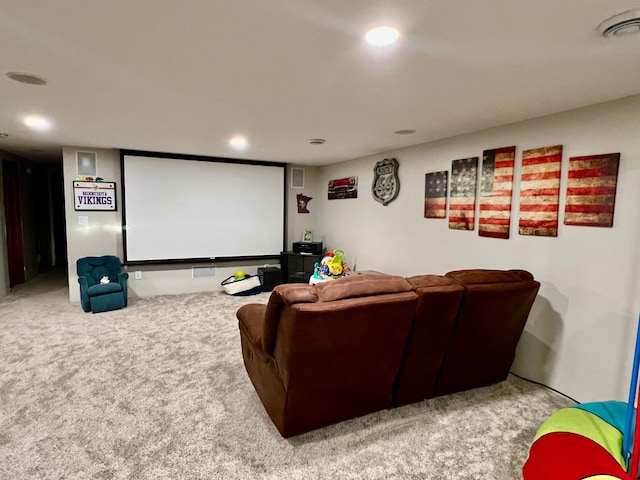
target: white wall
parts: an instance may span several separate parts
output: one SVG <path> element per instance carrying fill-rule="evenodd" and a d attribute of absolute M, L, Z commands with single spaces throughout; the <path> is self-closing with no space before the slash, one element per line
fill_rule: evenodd
<path fill-rule="evenodd" d="M 321 168 L 317 184 L 325 191 L 329 179 L 358 176 L 360 198 L 328 201 L 322 196 L 318 221 L 319 231 L 332 248 L 344 248 L 346 258 L 357 258 L 357 270 L 372 269 L 406 276 L 424 273 L 443 274 L 450 270 L 470 268 L 523 268 L 532 272 L 542 285 L 519 346 L 514 372 L 549 385 L 582 401 L 613 399 L 626 400 L 640 300 L 640 219 L 637 214 L 640 203 L 640 132 L 638 128 L 639 95 L 631 98 L 364 158 Z M 446 219 L 423 219 L 425 173 L 451 169 L 451 160 L 483 155 L 482 150 L 517 145 L 511 235 L 509 240 L 478 237 L 477 223 L 474 231 L 450 230 Z M 620 168 L 613 228 L 566 226 L 562 224 L 569 156 L 621 152 Z M 523 150 L 558 144 L 564 145 L 562 170 L 559 231 L 558 238 L 519 236 L 518 229 L 520 159 Z M 371 197 L 374 163 L 388 157 L 398 158 L 401 187 L 399 197 L 385 208 Z"/>
<path fill-rule="evenodd" d="M 122 244 L 121 213 L 122 200 L 120 186 L 120 167 L 118 150 L 108 149 L 93 149 L 64 147 L 63 154 L 64 195 L 67 238 L 67 248 L 70 300 L 79 302 L 79 288 L 77 280 L 76 267 L 76 259 L 87 256 L 114 255 L 121 257 L 123 253 Z M 97 155 L 97 174 L 106 181 L 116 181 L 118 188 L 116 194 L 117 211 L 74 211 L 73 181 L 77 176 L 76 150 L 87 151 L 95 151 Z M 85 225 L 79 224 L 79 217 L 87 217 L 89 222 Z"/>
<path fill-rule="evenodd" d="M 314 234 L 318 233 L 317 226 L 318 213 L 321 202 L 319 197 L 321 190 L 318 189 L 317 180 L 319 170 L 318 167 L 288 165 L 287 170 L 288 191 L 287 206 L 287 249 L 291 251 L 293 242 L 301 241 L 304 230 L 313 230 Z M 304 188 L 291 188 L 291 168 L 300 168 L 304 169 Z M 309 214 L 298 214 L 297 203 L 297 196 L 299 193 L 312 198 L 307 207 Z M 321 237 L 313 240 L 322 240 Z"/>
<path fill-rule="evenodd" d="M 123 259 L 121 215 L 122 209 L 120 155 L 117 149 L 95 149 L 84 147 L 64 147 L 63 152 L 63 160 L 67 238 L 69 289 L 70 301 L 79 302 L 79 289 L 77 281 L 76 266 L 77 259 L 85 256 L 116 255 Z M 277 258 L 266 263 L 246 262 L 220 263 L 215 265 L 215 276 L 193 278 L 192 267 L 211 266 L 206 264 L 193 264 L 134 266 L 126 268 L 130 274 L 129 283 L 129 292 L 132 297 L 142 297 L 163 294 L 174 294 L 221 290 L 221 282 L 241 269 L 250 274 L 257 274 L 257 268 L 266 264 L 276 266 L 280 264 Z M 97 151 L 98 165 L 98 175 L 106 181 L 115 181 L 117 194 L 117 212 L 74 211 L 72 181 L 77 177 L 76 152 L 78 151 Z M 288 219 L 286 239 L 287 248 L 291 248 L 292 242 L 300 240 L 303 229 L 315 229 L 317 220 L 317 201 L 314 174 L 318 169 L 313 167 L 305 167 L 305 189 L 288 189 L 287 198 L 287 215 Z M 310 214 L 297 214 L 296 193 L 301 193 L 314 198 L 309 204 Z M 88 225 L 79 225 L 80 216 L 88 217 Z M 133 272 L 139 271 L 143 274 L 141 279 L 136 279 Z"/>

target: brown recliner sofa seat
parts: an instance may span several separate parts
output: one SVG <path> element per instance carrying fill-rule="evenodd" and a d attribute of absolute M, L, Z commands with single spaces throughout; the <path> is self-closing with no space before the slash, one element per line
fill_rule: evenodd
<path fill-rule="evenodd" d="M 446 277 L 434 275 L 421 275 L 408 278 L 418 295 L 418 300 L 413 324 L 406 346 L 402 364 L 396 380 L 394 400 L 395 405 L 402 405 L 417 402 L 434 396 L 436 384 L 462 299 L 464 288 L 456 282 Z"/>
<path fill-rule="evenodd" d="M 407 278 L 378 274 L 362 274 L 316 285 L 288 284 L 275 287 L 267 304 L 252 304 L 241 307 L 238 311 L 243 357 L 248 374 L 271 419 L 283 436 L 288 437 L 379 410 L 502 381 L 506 378 L 514 358 L 516 346 L 539 287 L 531 274 L 525 271 L 461 270 L 442 275 L 423 275 Z"/>
<path fill-rule="evenodd" d="M 393 382 L 398 372 L 413 319 L 418 296 L 405 278 L 385 275 L 358 275 L 313 286 L 298 284 L 279 285 L 273 291 L 267 305 L 252 304 L 241 307 L 237 313 L 239 321 L 244 362 L 250 378 L 271 419 L 283 436 L 288 437 L 390 407 L 392 403 Z"/>
<path fill-rule="evenodd" d="M 443 395 L 492 384 L 505 380 L 513 363 L 517 345 L 540 286 L 531 273 L 521 270 L 459 270 L 446 273 L 445 277 L 454 281 L 464 288 L 464 292 L 454 328 L 450 338 L 436 386 L 435 395 Z"/>

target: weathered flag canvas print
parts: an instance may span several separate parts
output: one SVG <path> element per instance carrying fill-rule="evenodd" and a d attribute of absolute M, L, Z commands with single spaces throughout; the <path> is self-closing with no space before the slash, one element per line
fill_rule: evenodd
<path fill-rule="evenodd" d="M 523 235 L 546 236 L 557 237 L 561 165 L 562 155 L 562 145 L 525 150 L 522 155 L 522 166 L 520 192 L 520 206 L 519 233 Z"/>
<path fill-rule="evenodd" d="M 427 173 L 425 176 L 425 199 L 424 218 L 446 218 L 446 208 L 448 173 L 447 171 L 437 172 Z"/>
<path fill-rule="evenodd" d="M 449 229 L 472 230 L 475 228 L 475 210 L 478 157 L 456 160 L 452 161 L 452 167 L 449 206 Z"/>
<path fill-rule="evenodd" d="M 510 225 L 512 198 L 513 176 L 516 146 L 511 146 L 497 149 L 487 150 L 483 152 L 480 193 L 479 232 L 479 236 L 508 239 L 510 234 Z"/>
<path fill-rule="evenodd" d="M 566 225 L 613 227 L 613 221 L 620 153 L 615 153 L 598 155 L 575 157 L 570 158 L 568 175 L 567 194 L 564 219 Z"/>

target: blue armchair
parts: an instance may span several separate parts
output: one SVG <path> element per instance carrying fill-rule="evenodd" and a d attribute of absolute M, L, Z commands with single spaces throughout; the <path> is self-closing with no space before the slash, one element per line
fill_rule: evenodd
<path fill-rule="evenodd" d="M 85 257 L 77 260 L 77 267 L 78 281 L 80 285 L 80 295 L 83 311 L 96 313 L 127 307 L 128 290 L 127 285 L 128 273 L 122 271 L 122 267 L 119 257 L 106 255 L 97 257 Z M 109 283 L 100 283 L 103 276 L 108 276 Z"/>

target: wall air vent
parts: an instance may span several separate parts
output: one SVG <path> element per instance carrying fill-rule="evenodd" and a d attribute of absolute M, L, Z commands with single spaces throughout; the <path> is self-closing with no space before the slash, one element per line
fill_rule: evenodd
<path fill-rule="evenodd" d="M 212 277 L 216 275 L 216 269 L 213 265 L 208 267 L 192 267 L 192 278 L 207 277 Z"/>

